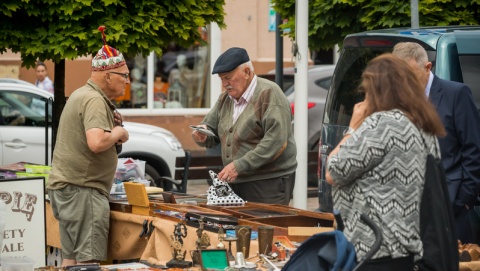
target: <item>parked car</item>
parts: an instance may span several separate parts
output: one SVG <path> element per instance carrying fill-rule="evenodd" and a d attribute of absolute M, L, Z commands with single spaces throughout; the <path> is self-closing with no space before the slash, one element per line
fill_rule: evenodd
<path fill-rule="evenodd" d="M 335 67 L 335 65 L 315 65 L 308 68 L 308 84 L 307 82 L 308 90 L 307 100 L 308 112 L 308 146 L 309 150 L 314 150 L 318 149 L 318 143 L 322 126 L 322 124 L 317 120 L 322 119 L 326 97 L 328 92 Z M 295 68 L 290 67 L 284 69 L 284 85 L 287 86 L 284 91 L 287 98 L 291 104 L 292 111 L 294 114 L 294 109 L 295 91 L 301 91 L 299 90 L 295 90 L 294 80 Z M 275 70 L 271 70 L 268 74 L 260 75 L 259 76 L 270 80 L 275 81 Z"/>
<path fill-rule="evenodd" d="M 325 182 L 325 162 L 327 157 L 343 136 L 343 131 L 348 127 L 353 110 L 354 104 L 363 99 L 356 91 L 361 79 L 361 74 L 368 62 L 378 55 L 392 51 L 395 44 L 406 41 L 412 41 L 421 44 L 427 51 L 430 60 L 433 64 L 432 72 L 441 78 L 465 83 L 471 88 L 477 107 L 480 107 L 480 26 L 451 26 L 447 27 L 433 27 L 416 29 L 402 28 L 380 30 L 364 32 L 350 35 L 345 38 L 339 60 L 334 73 L 331 86 L 327 97 L 323 119 L 317 120 L 319 124 L 323 123 L 322 132 L 319 147 L 320 156 L 318 168 L 319 175 L 319 211 L 332 212 L 331 186 Z"/>
<path fill-rule="evenodd" d="M 52 111 L 53 95 L 26 82 L 20 80 L 0 79 L 0 165 L 5 165 L 23 161 L 33 163 L 50 165 L 51 159 L 51 127 L 45 129 L 46 123 L 51 123 L 52 117 Z M 167 176 L 171 177 L 175 169 L 175 161 L 177 157 L 183 157 L 185 153 L 178 139 L 169 131 L 161 127 L 126 121 L 123 125 L 129 133 L 129 140 L 125 143 L 119 157 L 129 157 L 146 161 L 146 179 L 152 181 L 162 176 Z M 45 111 L 46 103 L 49 109 L 47 115 Z"/>
<path fill-rule="evenodd" d="M 283 87 L 281 86 L 283 92 L 284 92 L 291 87 L 294 83 L 294 69 L 292 68 L 286 68 L 284 69 L 283 78 Z M 267 79 L 271 81 L 276 82 L 276 77 L 275 70 L 271 70 L 266 74 L 260 74 L 257 76 Z"/>

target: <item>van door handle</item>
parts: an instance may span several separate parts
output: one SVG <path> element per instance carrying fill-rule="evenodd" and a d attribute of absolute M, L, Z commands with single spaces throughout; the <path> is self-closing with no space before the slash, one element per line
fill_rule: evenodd
<path fill-rule="evenodd" d="M 5 143 L 6 148 L 7 147 L 10 147 L 15 149 L 26 148 L 27 146 L 26 144 L 22 143 Z"/>

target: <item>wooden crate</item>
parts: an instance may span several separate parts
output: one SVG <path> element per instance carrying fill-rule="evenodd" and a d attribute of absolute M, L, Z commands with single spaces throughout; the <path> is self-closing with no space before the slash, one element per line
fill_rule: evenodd
<path fill-rule="evenodd" d="M 194 221 L 187 221 L 186 214 L 191 213 L 190 217 L 199 216 L 209 216 L 210 222 L 221 220 L 222 218 L 231 216 L 237 219 L 239 225 L 245 225 L 252 226 L 253 230 L 257 230 L 258 226 L 267 225 L 274 227 L 274 235 L 279 236 L 287 236 L 291 241 L 302 242 L 310 236 L 304 232 L 314 233 L 324 231 L 333 230 L 334 220 L 333 214 L 329 213 L 325 213 L 313 212 L 282 205 L 271 204 L 253 203 L 248 202 L 243 206 L 214 206 L 208 205 L 203 201 L 204 197 L 198 197 L 194 195 L 178 194 L 167 194 L 171 197 L 169 201 L 179 202 L 180 204 L 160 202 L 149 202 L 148 207 L 144 206 L 148 211 L 148 215 L 158 217 L 177 222 L 188 222 L 190 226 L 198 227 L 198 223 Z M 132 211 L 133 207 L 129 207 L 124 203 L 117 202 L 111 204 L 113 210 Z M 207 229 L 213 232 L 218 231 L 218 227 L 209 227 Z M 196 205 L 184 204 L 187 202 L 195 202 Z"/>
<path fill-rule="evenodd" d="M 274 227 L 274 235 L 279 236 L 287 236 L 291 241 L 301 242 L 308 239 L 309 235 L 299 235 L 297 231 L 289 231 L 289 228 L 296 228 L 300 227 L 311 228 L 309 232 L 317 232 L 333 230 L 334 218 L 333 214 L 329 213 L 320 213 L 308 211 L 287 206 L 271 204 L 251 203 L 246 202 L 245 206 L 230 206 L 226 207 L 214 206 L 210 206 L 202 204 L 200 206 L 230 214 L 238 219 L 239 225 L 246 225 L 251 226 L 253 230 L 257 230 L 258 226 L 267 225 Z"/>

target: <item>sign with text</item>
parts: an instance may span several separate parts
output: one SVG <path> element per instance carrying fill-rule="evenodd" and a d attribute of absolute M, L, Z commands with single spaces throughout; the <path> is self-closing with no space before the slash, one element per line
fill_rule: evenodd
<path fill-rule="evenodd" d="M 268 25 L 268 31 L 271 32 L 275 32 L 276 30 L 276 12 L 273 8 L 271 1 L 271 0 L 269 2 L 269 8 Z"/>
<path fill-rule="evenodd" d="M 45 181 L 43 177 L 36 178 L 14 179 L 10 179 L 0 180 L 0 198 L 5 204 L 5 223 L 3 232 L 1 232 L 3 239 L 0 249 L 2 257 L 7 256 L 27 256 L 35 262 L 33 267 L 42 267 L 46 265 L 46 236 L 45 213 Z"/>

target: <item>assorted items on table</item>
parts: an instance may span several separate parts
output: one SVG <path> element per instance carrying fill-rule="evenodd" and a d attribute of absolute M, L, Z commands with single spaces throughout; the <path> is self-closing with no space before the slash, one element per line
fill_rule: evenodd
<path fill-rule="evenodd" d="M 171 192 L 159 192 L 149 193 L 144 185 L 125 181 L 125 198 L 115 194 L 110 196 L 111 218 L 108 258 L 115 262 L 136 261 L 155 269 L 188 270 L 225 270 L 265 270 L 274 267 L 280 269 L 294 251 L 298 244 L 310 236 L 299 233 L 306 228 L 327 231 L 333 228 L 333 215 L 328 213 L 317 213 L 281 205 L 254 203 L 241 201 L 234 204 L 222 201 L 222 197 L 231 196 L 228 184 L 215 181 L 208 191 L 214 191 L 216 202 L 209 201 L 208 195 L 193 195 Z M 47 224 L 50 228 L 47 234 L 47 244 L 54 247 L 60 246 L 58 240 L 54 240 L 56 235 L 53 216 L 47 213 Z M 216 179 L 214 172 L 211 178 Z"/>
<path fill-rule="evenodd" d="M 125 182 L 134 182 L 143 184 L 148 187 L 151 183 L 145 179 L 145 171 L 146 161 L 139 160 L 130 158 L 119 158 L 118 161 L 113 184 L 112 183 L 111 194 L 126 193 L 123 184 Z"/>
<path fill-rule="evenodd" d="M 246 202 L 235 194 L 228 184 L 219 180 L 214 172 L 210 173 L 214 183 L 204 195 L 191 195 L 183 193 L 166 192 L 156 187 L 149 187 L 137 180 L 143 176 L 141 161 L 124 159 L 119 161 L 114 183 L 121 184 L 121 190 L 114 185 L 110 196 L 111 218 L 108 255 L 109 261 L 99 266 L 95 265 L 89 266 L 89 270 L 108 269 L 112 266 L 117 269 L 142 270 L 168 269 L 173 270 L 222 270 L 226 269 L 251 271 L 280 268 L 295 250 L 296 245 L 310 236 L 299 233 L 306 229 L 321 231 L 327 231 L 332 229 L 334 215 L 326 213 L 316 213 L 286 206 Z M 46 213 L 47 246 L 60 249 L 58 222 L 54 217 L 47 198 Z M 56 259 L 54 265 L 47 257 L 47 265 L 37 270 L 60 270 L 58 266 L 62 261 L 61 257 Z M 76 267 L 63 269 L 74 271 Z M 29 168 L 22 164 L 22 168 Z"/>
<path fill-rule="evenodd" d="M 152 253 L 143 253 L 142 259 L 147 258 L 153 263 L 163 265 L 170 268 L 187 268 L 191 266 L 203 269 L 222 269 L 229 266 L 238 270 L 255 270 L 259 268 L 267 269 L 269 264 L 277 265 L 281 267 L 293 252 L 295 248 L 291 241 L 301 242 L 310 236 L 293 235 L 289 236 L 289 227 L 307 227 L 325 231 L 332 230 L 333 220 L 333 214 L 316 213 L 281 205 L 274 205 L 245 202 L 234 193 L 228 184 L 219 180 L 214 172 L 209 172 L 214 183 L 209 187 L 206 201 L 204 196 L 167 192 L 162 193 L 162 200 L 150 198 L 148 204 L 149 214 L 167 220 L 175 222 L 172 233 L 163 233 L 170 236 L 170 246 L 173 250 L 167 262 L 165 256 L 159 255 L 157 249 Z M 219 259 L 225 258 L 224 267 L 219 267 L 223 264 L 216 260 L 212 260 L 209 255 L 213 255 Z M 193 235 L 193 229 L 197 238 L 188 243 L 189 235 Z M 133 204 L 135 200 L 129 200 L 129 204 Z M 132 205 L 132 213 L 137 206 Z"/>
<path fill-rule="evenodd" d="M 233 203 L 222 200 L 235 196 L 228 184 L 218 181 L 216 174 L 212 172 L 213 185 L 208 189 L 209 195 L 191 195 L 183 193 L 165 192 L 160 189 L 147 191 L 147 187 L 138 183 L 124 182 L 134 188 L 134 194 L 124 191 L 125 197 L 120 198 L 111 194 L 110 204 L 111 208 L 111 229 L 108 255 L 112 262 L 89 266 L 87 270 L 114 270 L 118 271 L 135 270 L 222 270 L 236 271 L 280 270 L 302 242 L 317 232 L 332 231 L 334 214 L 312 212 L 281 205 L 244 202 Z M 479 270 L 480 248 L 476 245 L 459 243 L 460 270 Z M 59 240 L 51 241 L 59 236 L 58 227 L 52 215 L 47 210 L 47 245 L 60 248 Z M 38 270 L 54 270 L 77 271 L 76 267 L 64 268 L 47 266 Z M 23 260 L 19 263 L 13 263 L 14 270 L 6 266 L 3 271 L 18 271 L 14 268 L 29 263 Z M 130 237 L 129 243 L 122 243 L 126 237 Z"/>
<path fill-rule="evenodd" d="M 458 244 L 459 260 L 460 260 L 459 267 L 459 271 L 480 271 L 480 246 L 477 244 L 463 244 L 459 241 L 458 240 Z"/>
<path fill-rule="evenodd" d="M 14 164 L 2 166 L 0 169 L 0 179 L 12 179 L 30 177 L 43 177 L 45 180 L 45 186 L 48 182 L 48 178 L 51 170 L 51 166 L 34 164 L 29 163 L 25 162 L 19 162 Z"/>

